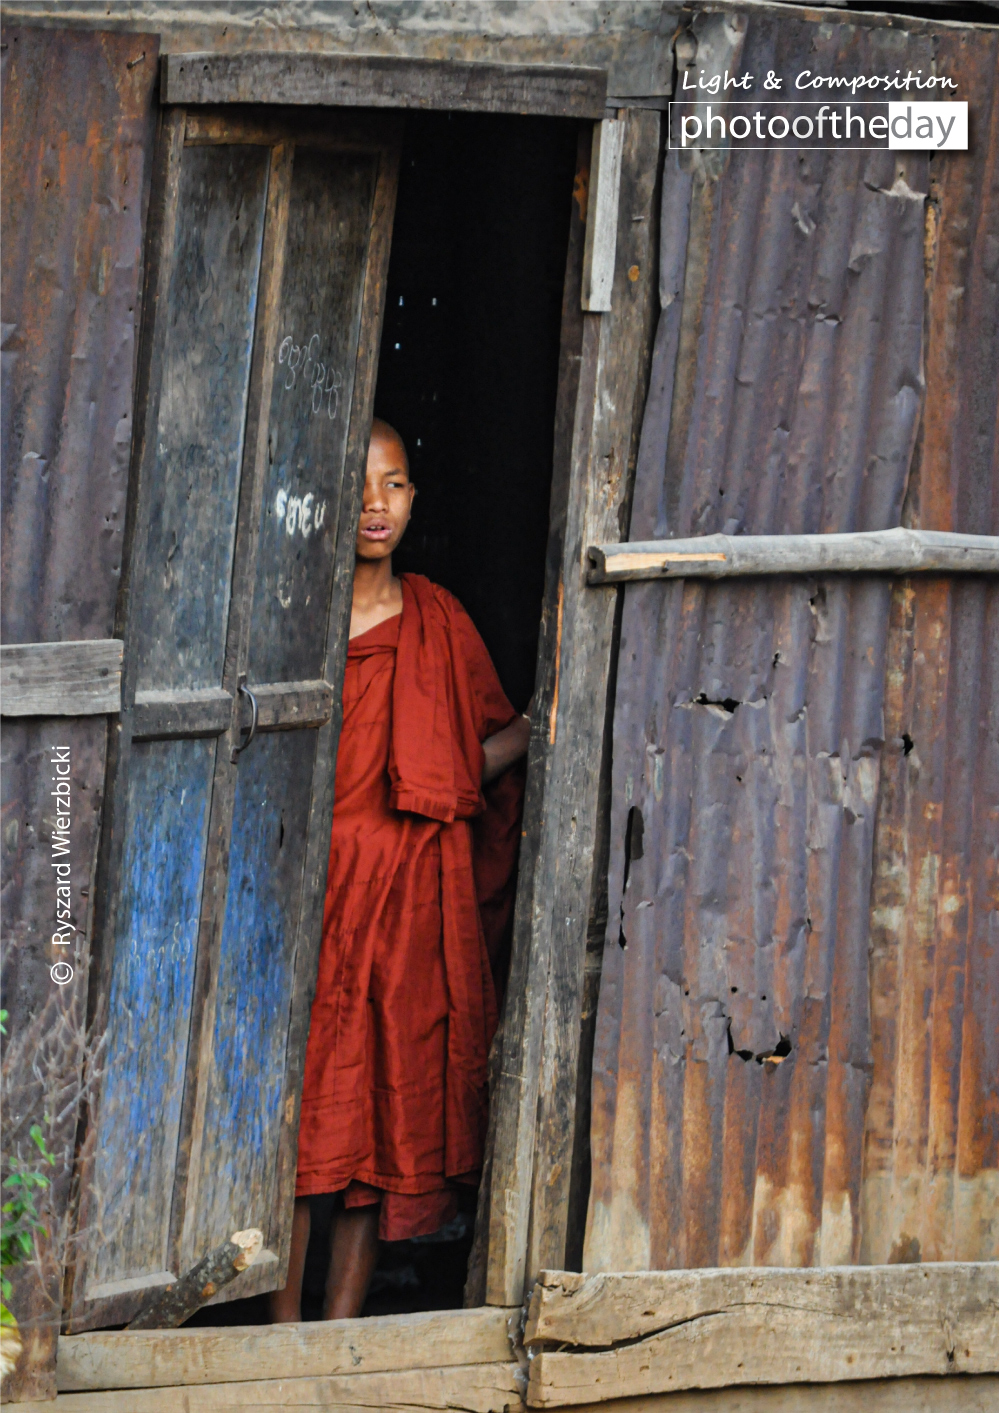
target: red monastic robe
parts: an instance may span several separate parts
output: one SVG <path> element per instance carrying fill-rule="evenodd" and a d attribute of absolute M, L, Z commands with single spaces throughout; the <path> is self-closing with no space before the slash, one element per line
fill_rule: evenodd
<path fill-rule="evenodd" d="M 418 575 L 402 575 L 403 612 L 349 641 L 320 965 L 307 1049 L 299 1142 L 297 1195 L 345 1191 L 347 1206 L 381 1201 L 380 1235 L 390 1241 L 434 1230 L 456 1210 L 451 1180 L 474 1180 L 481 1166 L 487 1113 L 487 1055 L 497 1021 L 489 944 L 500 942 L 509 916 L 519 830 L 520 772 L 508 771 L 482 795 L 482 741 L 515 719 L 484 645 L 466 612 L 448 592 Z"/>

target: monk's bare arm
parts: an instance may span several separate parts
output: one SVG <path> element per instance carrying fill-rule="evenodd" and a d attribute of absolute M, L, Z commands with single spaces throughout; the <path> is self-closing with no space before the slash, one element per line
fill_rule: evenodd
<path fill-rule="evenodd" d="M 525 716 L 518 716 L 509 726 L 485 740 L 482 744 L 485 759 L 483 767 L 482 784 L 488 783 L 527 753 L 531 727 L 530 722 Z"/>

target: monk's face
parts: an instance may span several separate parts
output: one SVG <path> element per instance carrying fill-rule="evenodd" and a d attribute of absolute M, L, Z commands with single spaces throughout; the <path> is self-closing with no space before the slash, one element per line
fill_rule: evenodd
<path fill-rule="evenodd" d="M 357 559 L 374 560 L 388 558 L 399 543 L 409 521 L 415 489 L 409 478 L 405 449 L 397 436 L 380 432 L 377 428 L 373 431 L 367 459 L 365 484 L 356 544 Z"/>

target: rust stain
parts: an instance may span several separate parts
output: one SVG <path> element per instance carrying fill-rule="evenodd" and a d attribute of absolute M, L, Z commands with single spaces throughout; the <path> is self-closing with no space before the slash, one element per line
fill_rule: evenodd
<path fill-rule="evenodd" d="M 563 617 L 564 584 L 560 576 L 558 587 L 557 598 L 557 613 L 555 659 L 555 680 L 550 711 L 549 732 L 549 741 L 553 746 L 556 736 L 559 690 Z"/>
<path fill-rule="evenodd" d="M 655 581 L 625 586 L 614 725 L 608 925 L 594 1051 L 591 1191 L 584 1268 L 828 1263 L 999 1258 L 999 662 L 999 592 L 983 579 L 827 579 L 750 584 Z M 647 409 L 630 532 L 635 541 L 711 533 L 802 533 L 910 525 L 990 534 L 999 531 L 999 282 L 989 234 L 999 228 L 999 39 L 956 27 L 910 31 L 758 12 L 748 17 L 739 68 L 798 62 L 861 70 L 888 59 L 953 74 L 976 115 L 975 153 L 933 157 L 907 157 L 903 192 L 891 157 L 710 155 L 688 165 L 666 153 L 662 265 L 680 272 L 665 288 L 653 387 L 671 390 L 661 414 Z M 721 42 L 724 17 L 698 14 L 691 37 Z"/>

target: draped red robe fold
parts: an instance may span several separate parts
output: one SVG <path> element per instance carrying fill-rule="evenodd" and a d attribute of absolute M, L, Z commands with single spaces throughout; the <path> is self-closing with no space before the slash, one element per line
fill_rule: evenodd
<path fill-rule="evenodd" d="M 482 741 L 515 719 L 484 645 L 468 615 L 448 592 L 417 575 L 403 575 L 403 613 L 349 641 L 320 965 L 307 1048 L 299 1143 L 297 1195 L 348 1190 L 348 1203 L 383 1199 L 381 1232 L 391 1240 L 432 1228 L 449 1211 L 449 1180 L 473 1177 L 481 1166 L 487 1111 L 487 1055 L 496 1024 L 496 1003 L 489 959 L 509 916 L 519 831 L 520 773 L 509 771 L 482 795 Z"/>

